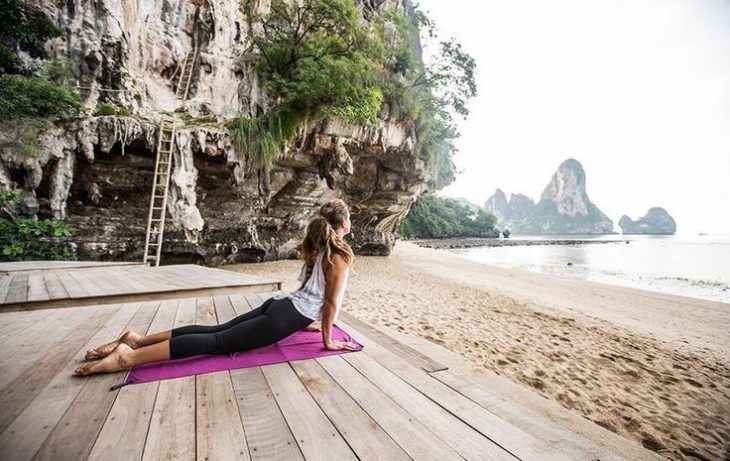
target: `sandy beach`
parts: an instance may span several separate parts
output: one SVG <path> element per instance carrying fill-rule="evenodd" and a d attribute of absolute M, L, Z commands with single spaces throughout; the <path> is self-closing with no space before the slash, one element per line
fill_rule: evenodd
<path fill-rule="evenodd" d="M 694 299 L 473 263 L 444 251 L 420 247 L 400 240 L 389 257 L 358 257 L 348 285 L 343 309 L 363 320 L 428 339 L 469 360 L 477 368 L 488 370 L 514 381 L 612 431 L 636 441 L 670 459 L 730 460 L 730 304 Z M 224 268 L 279 278 L 285 291 L 296 289 L 300 262 L 292 260 L 230 266 Z"/>

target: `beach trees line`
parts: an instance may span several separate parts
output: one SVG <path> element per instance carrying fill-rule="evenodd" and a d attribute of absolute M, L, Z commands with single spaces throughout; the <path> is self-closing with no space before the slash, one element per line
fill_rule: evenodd
<path fill-rule="evenodd" d="M 495 228 L 497 221 L 497 217 L 485 209 L 466 206 L 454 199 L 432 195 L 424 195 L 414 205 L 406 218 L 397 231 L 399 235 L 408 238 L 434 238 L 457 237 L 499 237 L 501 232 L 506 237 L 510 234 L 506 229 L 502 232 Z"/>

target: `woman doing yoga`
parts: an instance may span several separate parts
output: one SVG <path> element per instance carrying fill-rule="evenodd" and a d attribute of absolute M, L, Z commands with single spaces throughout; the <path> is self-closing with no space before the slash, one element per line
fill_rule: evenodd
<path fill-rule="evenodd" d="M 79 367 L 74 372 L 81 375 L 119 371 L 149 362 L 176 359 L 205 354 L 224 354 L 248 350 L 272 344 L 302 329 L 322 332 L 324 349 L 333 350 L 357 350 L 358 345 L 350 342 L 342 342 L 331 339 L 331 330 L 342 302 L 349 274 L 349 268 L 354 262 L 354 253 L 342 237 L 351 231 L 350 214 L 344 201 L 337 199 L 327 202 L 308 223 L 302 249 L 304 263 L 298 280 L 303 284 L 297 291 L 278 294 L 265 301 L 262 305 L 223 324 L 210 326 L 188 325 L 145 336 L 127 330 L 119 339 L 87 351 L 86 360 L 99 359 Z"/>

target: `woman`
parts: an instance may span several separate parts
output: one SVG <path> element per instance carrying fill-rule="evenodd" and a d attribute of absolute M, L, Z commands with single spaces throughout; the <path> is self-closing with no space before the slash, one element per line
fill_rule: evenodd
<path fill-rule="evenodd" d="M 354 263 L 354 253 L 342 237 L 351 231 L 350 213 L 344 201 L 335 198 L 322 206 L 317 214 L 308 223 L 302 249 L 304 264 L 299 279 L 303 284 L 298 290 L 273 296 L 255 309 L 239 316 L 224 324 L 211 326 L 189 325 L 149 335 L 144 337 L 132 331 L 127 331 L 117 340 L 98 347 L 87 352 L 86 359 L 102 359 L 76 368 L 75 373 L 79 375 L 118 371 L 149 362 L 177 359 L 204 354 L 224 354 L 248 350 L 272 344 L 302 329 L 321 331 L 325 350 L 357 350 L 357 344 L 349 342 L 345 343 L 331 339 L 331 330 L 342 302 L 349 274 L 349 267 Z"/>

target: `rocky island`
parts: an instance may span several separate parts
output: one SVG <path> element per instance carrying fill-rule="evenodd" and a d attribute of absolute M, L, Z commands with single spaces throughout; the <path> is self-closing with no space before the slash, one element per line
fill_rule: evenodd
<path fill-rule="evenodd" d="M 676 231 L 676 222 L 663 207 L 654 207 L 649 209 L 646 215 L 635 221 L 624 214 L 618 222 L 623 234 L 673 235 Z"/>
<path fill-rule="evenodd" d="M 535 203 L 532 199 L 522 194 L 512 194 L 508 203 L 504 192 L 499 189 L 485 202 L 485 208 L 497 216 L 499 228 L 507 228 L 514 234 L 613 234 L 613 222 L 595 205 L 590 200 L 586 192 L 586 176 L 582 166 L 576 159 L 569 159 L 560 164 L 549 183 L 544 189 L 539 202 Z"/>

